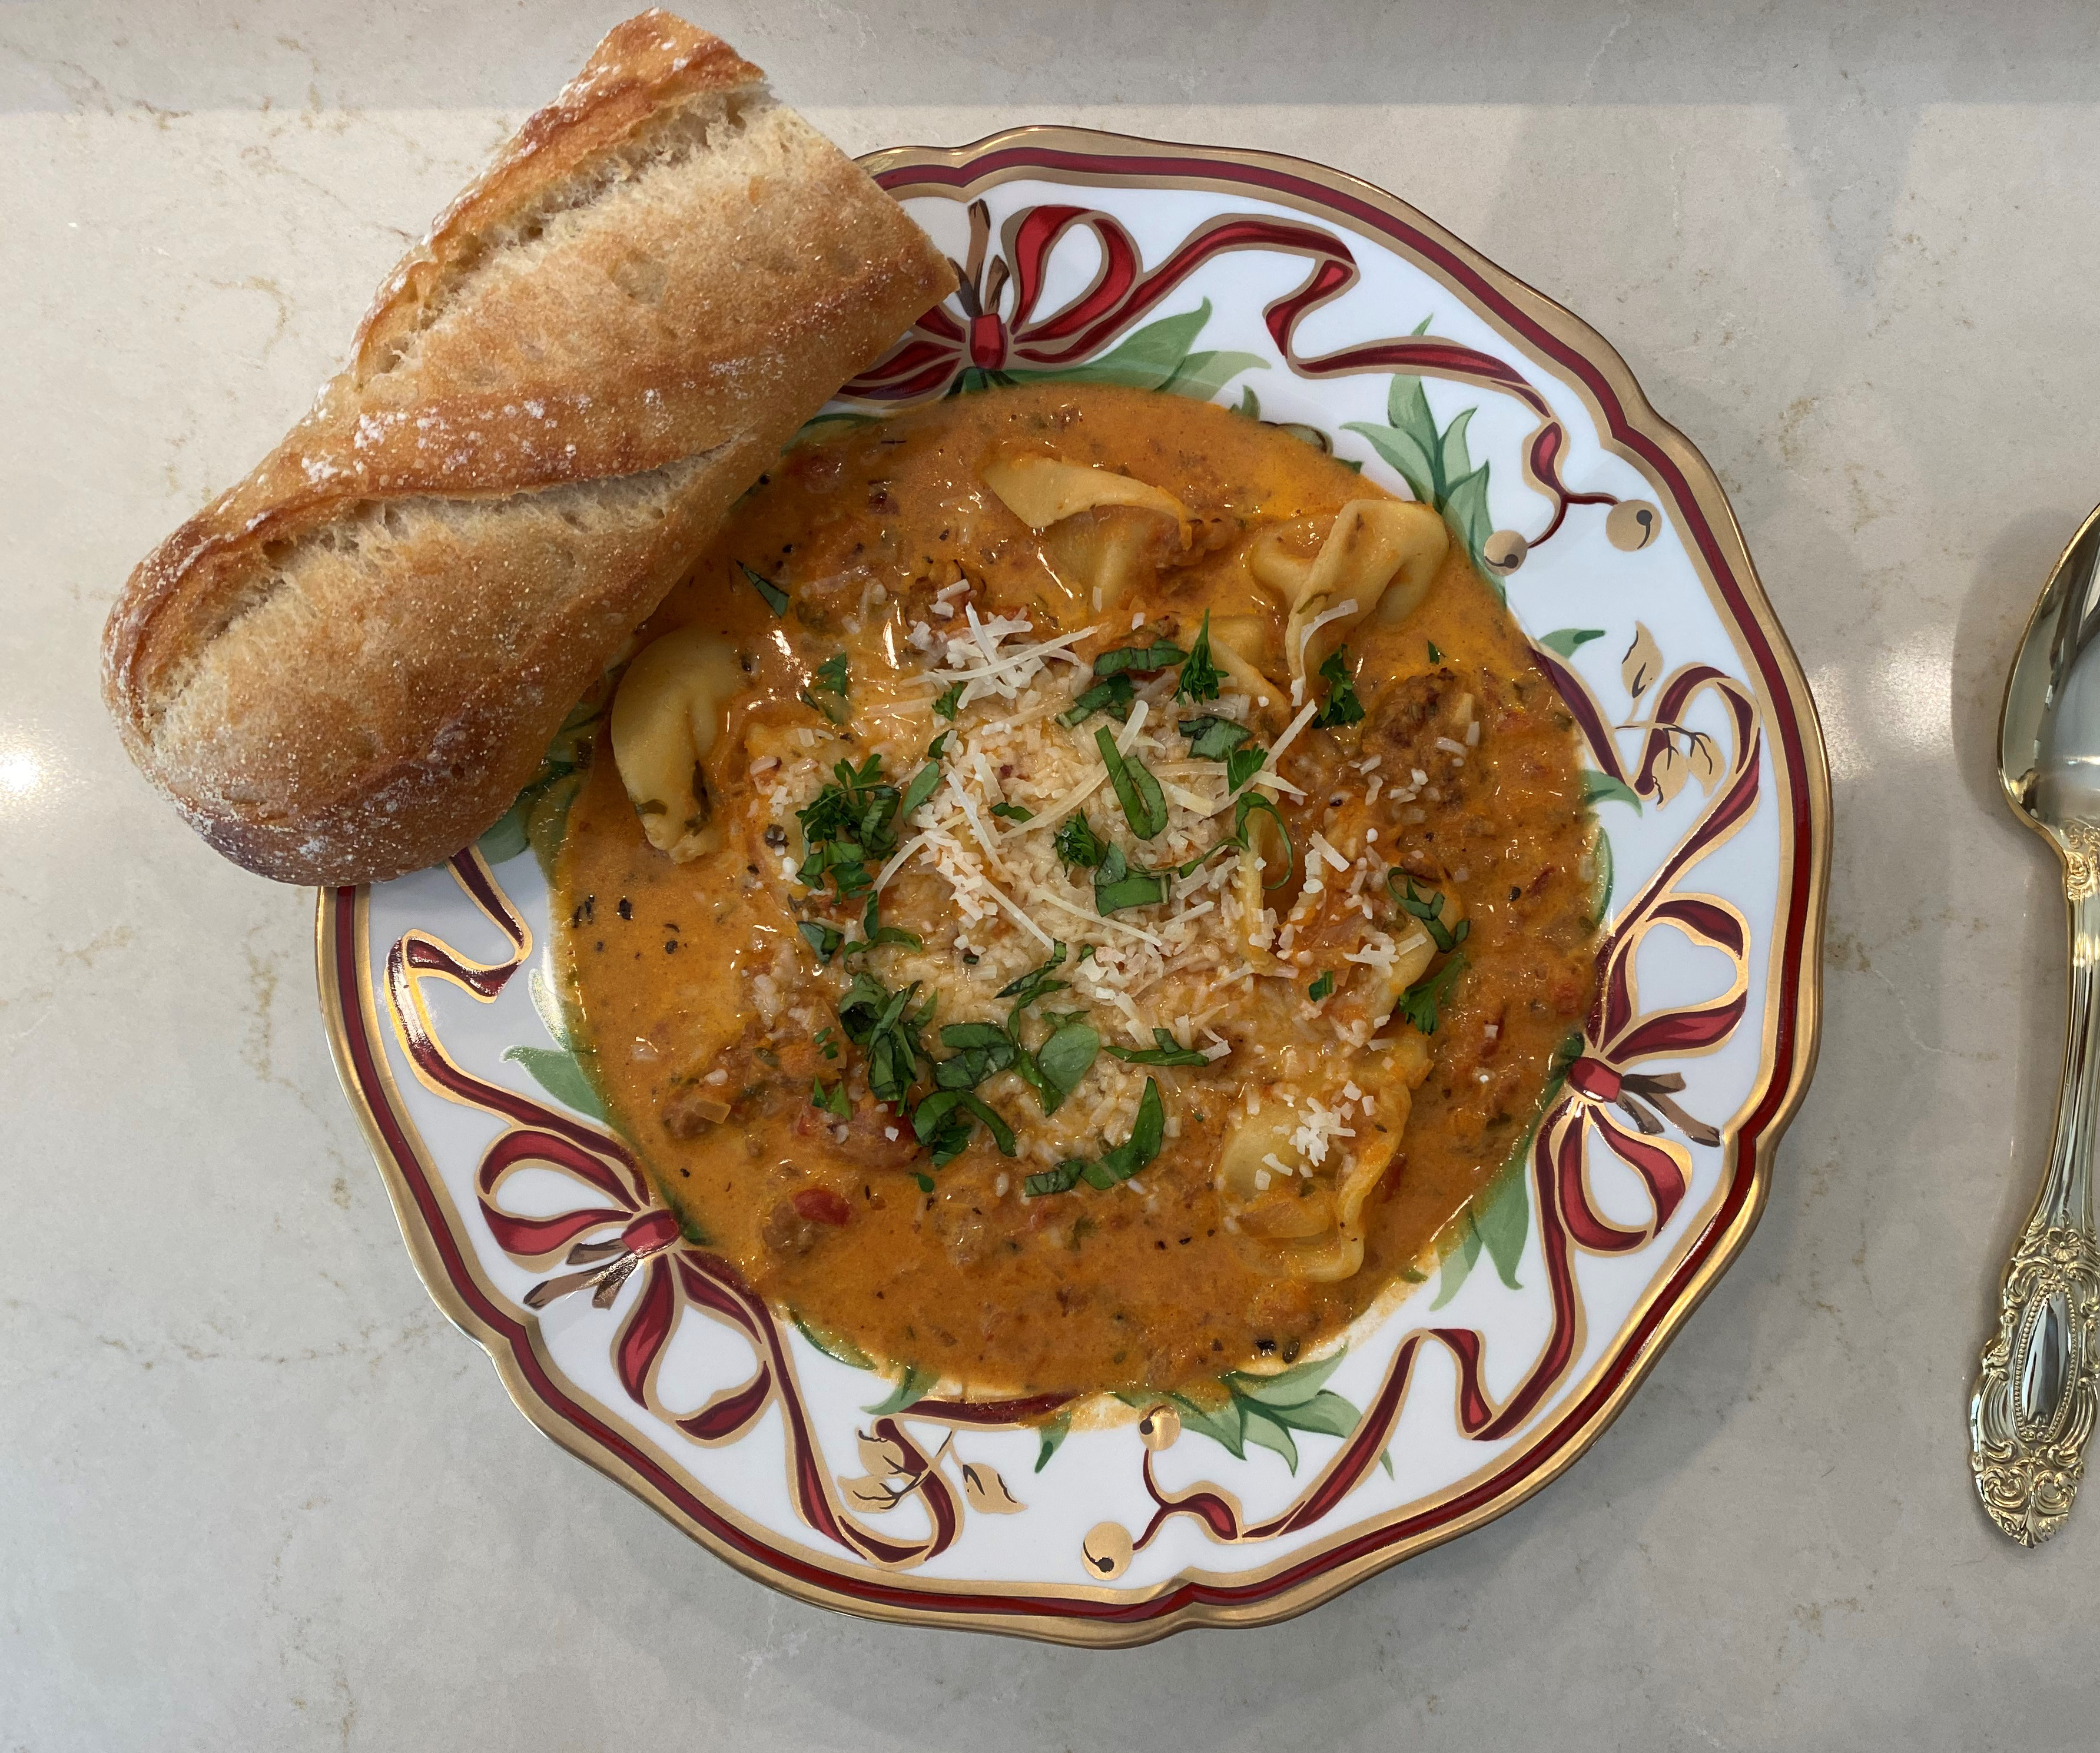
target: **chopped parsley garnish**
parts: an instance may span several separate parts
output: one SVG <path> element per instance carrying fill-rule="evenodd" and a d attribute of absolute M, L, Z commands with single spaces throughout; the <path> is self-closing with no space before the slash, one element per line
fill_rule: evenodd
<path fill-rule="evenodd" d="M 965 684 L 959 681 L 948 687 L 934 701 L 933 709 L 938 716 L 951 721 L 957 718 L 960 707 L 960 699 Z"/>
<path fill-rule="evenodd" d="M 1168 897 L 1168 874 L 1132 868 L 1120 848 L 1110 843 L 1095 874 L 1095 890 L 1097 913 L 1103 916 L 1126 909 L 1162 902 Z"/>
<path fill-rule="evenodd" d="M 828 877 L 842 901 L 873 886 L 866 861 L 886 857 L 896 848 L 896 821 L 901 800 L 897 789 L 884 781 L 880 755 L 870 755 L 858 769 L 843 759 L 833 766 L 834 777 L 796 816 L 808 851 L 796 877 L 806 888 L 822 888 Z"/>
<path fill-rule="evenodd" d="M 989 813 L 995 817 L 1024 823 L 1033 819 L 1034 812 L 1020 806 L 1002 801 L 991 806 Z"/>
<path fill-rule="evenodd" d="M 1135 701 L 1135 686 L 1127 675 L 1114 675 L 1105 680 L 1099 680 L 1076 697 L 1071 707 L 1057 716 L 1057 723 L 1073 728 L 1097 711 L 1107 711 L 1119 721 L 1127 721 Z"/>
<path fill-rule="evenodd" d="M 1100 866 L 1107 852 L 1106 845 L 1094 832 L 1083 814 L 1075 813 L 1058 826 L 1053 835 L 1053 843 L 1059 857 L 1067 865 L 1089 870 Z"/>
<path fill-rule="evenodd" d="M 1156 1081 L 1148 1077 L 1130 1137 L 1095 1159 L 1067 1159 L 1052 1169 L 1025 1178 L 1023 1192 L 1029 1197 L 1069 1191 L 1080 1180 L 1104 1191 L 1132 1178 L 1156 1159 L 1164 1139 L 1165 1116 Z"/>
<path fill-rule="evenodd" d="M 775 619 L 785 617 L 789 605 L 789 599 L 786 591 L 740 560 L 738 564 L 744 577 L 760 594 Z"/>
<path fill-rule="evenodd" d="M 813 1107 L 832 1114 L 841 1120 L 850 1120 L 851 1109 L 843 1080 L 827 1091 L 820 1079 L 813 1079 L 810 1101 Z"/>
<path fill-rule="evenodd" d="M 1388 886 L 1396 901 L 1405 912 L 1423 923 L 1439 954 L 1450 952 L 1466 939 L 1470 931 L 1470 921 L 1462 919 L 1454 929 L 1441 923 L 1446 900 L 1441 891 L 1432 889 L 1425 896 L 1418 890 L 1414 879 L 1396 870 L 1388 874 Z"/>
<path fill-rule="evenodd" d="M 1426 1035 L 1434 1033 L 1438 1024 L 1438 1006 L 1448 999 L 1450 985 L 1467 966 L 1467 958 L 1462 954 L 1453 956 L 1437 973 L 1415 984 L 1404 993 L 1396 1008 L 1416 1029 Z"/>
<path fill-rule="evenodd" d="M 1251 730 L 1229 720 L 1211 716 L 1204 716 L 1181 720 L 1179 728 L 1190 742 L 1190 758 L 1223 762 L 1252 736 Z"/>
<path fill-rule="evenodd" d="M 836 928 L 821 922 L 805 921 L 798 923 L 797 930 L 818 956 L 821 963 L 828 963 L 837 953 L 844 941 L 843 934 Z"/>
<path fill-rule="evenodd" d="M 1324 970 L 1308 987 L 1308 998 L 1316 1004 L 1331 996 L 1336 987 L 1332 970 Z"/>
<path fill-rule="evenodd" d="M 1165 829 L 1167 819 L 1167 808 L 1159 782 L 1140 761 L 1127 758 L 1117 748 L 1110 733 L 1105 728 L 1096 731 L 1096 743 L 1132 833 L 1140 840 L 1154 838 Z"/>
<path fill-rule="evenodd" d="M 1129 645 L 1101 653 L 1092 662 L 1092 672 L 1097 681 L 1128 674 L 1152 673 L 1185 663 L 1189 654 L 1169 641 L 1156 639 L 1146 644 Z"/>
<path fill-rule="evenodd" d="M 1347 645 L 1339 647 L 1319 666 L 1318 675 L 1330 684 L 1326 702 L 1312 720 L 1318 728 L 1335 728 L 1358 723 L 1365 716 L 1365 710 L 1356 691 L 1350 672 Z"/>
<path fill-rule="evenodd" d="M 804 703 L 817 711 L 834 725 L 843 724 L 849 715 L 847 703 L 849 685 L 847 655 L 842 650 L 819 664 L 813 673 L 810 685 L 799 696 Z"/>
<path fill-rule="evenodd" d="M 1117 1058 L 1130 1064 L 1162 1066 L 1198 1067 L 1208 1064 L 1208 1056 L 1199 1050 L 1181 1047 L 1169 1029 L 1155 1026 L 1153 1032 L 1155 1046 L 1149 1049 L 1133 1049 L 1110 1044 L 1106 1050 Z"/>
<path fill-rule="evenodd" d="M 1209 630 L 1210 612 L 1207 608 L 1197 636 L 1181 667 L 1175 698 L 1184 702 L 1194 703 L 1218 698 L 1220 690 L 1221 674 L 1213 662 Z"/>

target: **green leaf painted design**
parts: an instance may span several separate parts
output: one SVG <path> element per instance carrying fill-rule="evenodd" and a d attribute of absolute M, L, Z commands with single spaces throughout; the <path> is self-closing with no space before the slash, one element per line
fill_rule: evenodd
<path fill-rule="evenodd" d="M 1273 1405 L 1295 1405 L 1317 1394 L 1347 1356 L 1345 1350 L 1326 1358 L 1302 1364 L 1272 1376 L 1238 1372 L 1224 1378 L 1225 1385 L 1233 1393 Z"/>
<path fill-rule="evenodd" d="M 504 1059 L 518 1063 L 542 1088 L 571 1109 L 602 1121 L 607 1117 L 603 1103 L 581 1065 L 576 1054 L 565 1048 L 550 1049 L 516 1045 L 505 1050 Z"/>
<path fill-rule="evenodd" d="M 1524 1168 L 1530 1136 L 1528 1133 L 1507 1165 L 1490 1187 L 1484 1203 L 1477 1202 L 1475 1227 L 1487 1253 L 1504 1284 L 1511 1288 L 1520 1288 L 1515 1270 L 1523 1253 L 1529 1229 L 1530 1180 Z"/>
<path fill-rule="evenodd" d="M 1429 454 L 1414 434 L 1392 426 L 1380 426 L 1364 422 L 1348 422 L 1343 429 L 1362 435 L 1383 460 L 1401 476 L 1418 502 L 1434 505 L 1436 502 L 1435 468 Z"/>
<path fill-rule="evenodd" d="M 889 1395 L 880 1403 L 863 1408 L 869 1414 L 880 1416 L 903 1411 L 922 1399 L 938 1380 L 938 1372 L 924 1369 L 915 1364 L 907 1364 Z"/>
<path fill-rule="evenodd" d="M 1468 408 L 1456 415 L 1440 438 L 1439 456 L 1439 473 L 1449 491 L 1455 491 L 1456 484 L 1474 473 L 1464 434 L 1476 410 Z"/>
<path fill-rule="evenodd" d="M 1070 1434 L 1071 1425 L 1070 1414 L 1058 1416 L 1040 1428 L 1040 1444 L 1034 1472 L 1041 1473 Z"/>
<path fill-rule="evenodd" d="M 1254 354 L 1222 350 L 1192 350 L 1195 340 L 1210 319 L 1213 308 L 1207 298 L 1197 309 L 1162 318 L 1133 332 L 1110 353 L 1079 365 L 1053 370 L 980 375 L 1007 382 L 1057 381 L 1101 383 L 1162 390 L 1205 400 L 1213 399 L 1229 380 L 1245 371 L 1267 368 L 1267 362 Z M 961 386 L 966 390 L 983 386 L 966 372 Z"/>
<path fill-rule="evenodd" d="M 797 1330 L 813 1347 L 832 1360 L 856 1369 L 872 1371 L 876 1367 L 872 1359 L 850 1340 L 831 1334 L 811 1324 L 797 1311 L 791 1315 Z"/>
<path fill-rule="evenodd" d="M 1272 1375 L 1237 1371 L 1219 1379 L 1229 1397 L 1224 1407 L 1208 1407 L 1182 1394 L 1167 1394 L 1180 1412 L 1184 1431 L 1208 1437 L 1238 1460 L 1244 1460 L 1248 1446 L 1268 1449 L 1282 1457 L 1294 1473 L 1299 1457 L 1293 1432 L 1346 1438 L 1361 1421 L 1361 1413 L 1353 1403 L 1322 1385 L 1343 1361 L 1344 1351 Z M 1157 1396 L 1123 1394 L 1126 1403 L 1138 1406 L 1154 1403 Z"/>
<path fill-rule="evenodd" d="M 1440 1275 L 1438 1293 L 1430 1306 L 1432 1311 L 1442 1309 L 1457 1295 L 1482 1252 L 1482 1240 L 1470 1210 L 1463 1216 L 1458 1244 L 1445 1256 Z"/>
<path fill-rule="evenodd" d="M 502 817 L 479 838 L 476 848 L 492 865 L 501 864 L 532 848 L 545 871 L 551 873 L 552 861 L 565 834 L 568 813 L 589 764 L 596 729 L 605 704 L 600 689 L 595 688 L 569 714 L 550 742 L 540 765 Z"/>
<path fill-rule="evenodd" d="M 1240 1402 L 1243 1420 L 1243 1437 L 1246 1442 L 1272 1450 L 1283 1457 L 1289 1470 L 1295 1473 L 1298 1459 L 1297 1449 L 1286 1425 L 1271 1412 L 1255 1403 Z"/>
<path fill-rule="evenodd" d="M 1597 877 L 1596 896 L 1591 922 L 1593 925 L 1603 923 L 1608 913 L 1614 879 L 1614 858 L 1608 835 L 1600 830 L 1596 837 L 1595 853 Z"/>
<path fill-rule="evenodd" d="M 1538 642 L 1541 647 L 1564 659 L 1571 658 L 1576 650 L 1584 644 L 1604 636 L 1604 629 L 1568 628 L 1555 630 L 1542 636 Z"/>
<path fill-rule="evenodd" d="M 1599 802 L 1612 801 L 1629 804 L 1638 814 L 1642 811 L 1642 803 L 1638 795 L 1623 781 L 1595 769 L 1585 769 L 1580 773 L 1583 805 L 1592 808 Z"/>
<path fill-rule="evenodd" d="M 1484 547 L 1493 530 L 1488 504 L 1489 465 L 1472 463 L 1466 436 L 1475 409 L 1462 410 L 1440 432 L 1429 405 L 1421 378 L 1396 375 L 1389 382 L 1387 425 L 1349 422 L 1343 429 L 1358 434 L 1405 481 L 1416 500 L 1440 511 L 1455 535 L 1465 544 L 1480 577 L 1502 597 L 1502 580 L 1485 566 Z"/>

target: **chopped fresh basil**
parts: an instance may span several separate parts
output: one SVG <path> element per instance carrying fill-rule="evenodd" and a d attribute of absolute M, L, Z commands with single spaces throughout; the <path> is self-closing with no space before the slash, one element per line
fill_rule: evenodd
<path fill-rule="evenodd" d="M 1045 962 L 1017 977 L 995 994 L 998 999 L 1015 998 L 1014 1013 L 1050 992 L 1066 989 L 1068 983 L 1050 978 L 1054 970 L 1062 965 L 1067 956 L 1067 945 L 1061 940 L 1054 940 L 1051 958 Z"/>
<path fill-rule="evenodd" d="M 1230 720 L 1209 716 L 1184 719 L 1178 727 L 1190 742 L 1189 755 L 1194 759 L 1222 761 L 1251 737 L 1253 732 Z"/>
<path fill-rule="evenodd" d="M 1029 1175 L 1024 1179 L 1022 1190 L 1025 1197 L 1035 1197 L 1069 1191 L 1077 1185 L 1087 1165 L 1085 1159 L 1070 1159 L 1061 1162 L 1052 1169 Z"/>
<path fill-rule="evenodd" d="M 851 1109 L 843 1080 L 836 1086 L 827 1091 L 820 1079 L 813 1079 L 810 1102 L 813 1107 L 832 1114 L 840 1120 L 849 1120 Z"/>
<path fill-rule="evenodd" d="M 1331 996 L 1335 988 L 1335 981 L 1332 970 L 1324 970 L 1308 987 L 1308 996 L 1312 1002 L 1317 1003 Z"/>
<path fill-rule="evenodd" d="M 964 1089 L 942 1089 L 922 1099 L 912 1109 L 911 1123 L 919 1142 L 930 1151 L 934 1168 L 943 1167 L 967 1148 L 971 1139 L 973 1119 L 983 1123 L 1002 1154 L 1012 1158 L 1017 1152 L 1015 1135 L 1005 1121 L 983 1101 Z"/>
<path fill-rule="evenodd" d="M 1162 902 L 1167 898 L 1169 885 L 1167 873 L 1132 869 L 1118 846 L 1109 844 L 1094 879 L 1097 913 L 1103 916 L 1129 908 Z"/>
<path fill-rule="evenodd" d="M 1189 654 L 1170 641 L 1155 639 L 1145 644 L 1130 645 L 1101 653 L 1092 662 L 1092 673 L 1098 680 L 1123 675 L 1152 673 L 1185 663 Z"/>
<path fill-rule="evenodd" d="M 1037 1076 L 1029 1080 L 1036 1088 L 1045 1114 L 1053 1113 L 1092 1066 L 1101 1044 L 1097 1031 L 1078 1012 L 1059 1016 L 1050 1035 L 1028 1058 Z"/>
<path fill-rule="evenodd" d="M 1105 1049 L 1115 1057 L 1127 1063 L 1149 1065 L 1189 1067 L 1207 1065 L 1209 1058 L 1199 1050 L 1181 1047 L 1171 1032 L 1164 1028 L 1154 1027 L 1153 1033 L 1155 1046 L 1149 1049 L 1132 1049 L 1111 1044 Z"/>
<path fill-rule="evenodd" d="M 1119 721 L 1127 720 L 1135 701 L 1135 687 L 1127 675 L 1116 675 L 1096 681 L 1075 698 L 1072 705 L 1057 716 L 1057 722 L 1069 727 L 1077 726 L 1096 711 L 1106 711 Z"/>
<path fill-rule="evenodd" d="M 1167 826 L 1167 809 L 1160 783 L 1141 761 L 1127 758 L 1117 748 L 1110 733 L 1105 728 L 1096 731 L 1096 742 L 1132 833 L 1140 840 L 1155 838 Z"/>
<path fill-rule="evenodd" d="M 959 681 L 950 685 L 934 700 L 933 710 L 940 716 L 951 721 L 956 718 L 960 709 L 960 699 L 965 684 Z"/>
<path fill-rule="evenodd" d="M 1470 932 L 1470 921 L 1462 919 L 1454 929 L 1441 923 L 1446 899 L 1440 890 L 1432 889 L 1426 896 L 1418 891 L 1414 878 L 1397 870 L 1388 874 L 1388 888 L 1396 901 L 1405 912 L 1423 923 L 1438 953 L 1449 953 L 1466 940 Z"/>
<path fill-rule="evenodd" d="M 784 617 L 789 606 L 788 594 L 777 584 L 740 560 L 738 564 L 744 577 L 760 594 L 775 619 Z"/>
<path fill-rule="evenodd" d="M 936 759 L 929 758 L 904 791 L 898 810 L 899 817 L 907 818 L 927 801 L 940 782 L 942 772 Z"/>
<path fill-rule="evenodd" d="M 1033 819 L 1034 812 L 1020 806 L 1002 802 L 991 806 L 989 813 L 994 817 L 1024 823 Z"/>
<path fill-rule="evenodd" d="M 1052 840 L 1059 857 L 1068 865 L 1090 870 L 1101 865 L 1108 848 L 1095 833 L 1083 814 L 1076 813 L 1065 819 L 1055 831 Z"/>
<path fill-rule="evenodd" d="M 1148 1078 L 1129 1138 L 1087 1165 L 1081 1173 L 1088 1183 L 1103 1191 L 1130 1178 L 1155 1160 L 1163 1143 L 1165 1116 L 1156 1079 Z"/>
<path fill-rule="evenodd" d="M 1269 751 L 1263 747 L 1238 748 L 1225 756 L 1229 795 L 1237 792 L 1258 773 L 1267 762 Z"/>
<path fill-rule="evenodd" d="M 1289 881 L 1295 864 L 1295 846 L 1287 822 L 1274 802 L 1262 794 L 1250 792 L 1241 795 L 1236 803 L 1234 839 L 1243 848 L 1252 849 L 1249 822 L 1253 813 L 1264 813 L 1274 821 L 1286 844 L 1282 870 L 1275 882 L 1264 882 L 1264 889 L 1279 888 Z"/>
<path fill-rule="evenodd" d="M 924 759 L 929 761 L 937 761 L 942 757 L 948 738 L 953 733 L 950 731 L 944 731 L 933 738 L 927 748 Z"/>
<path fill-rule="evenodd" d="M 929 1058 L 919 1040 L 918 1033 L 927 1016 L 907 1015 L 920 987 L 916 982 L 902 992 L 891 993 L 864 968 L 858 972 L 839 1002 L 837 1015 L 848 1039 L 867 1053 L 870 1088 L 877 1099 L 902 1111 L 920 1061 Z"/>
<path fill-rule="evenodd" d="M 834 927 L 821 922 L 805 921 L 798 923 L 798 931 L 818 956 L 821 962 L 828 963 L 837 953 L 844 940 L 842 933 Z"/>
<path fill-rule="evenodd" d="M 939 1089 L 967 1090 L 1014 1064 L 1018 1051 L 1017 1045 L 1006 1030 L 996 1024 L 979 1022 L 945 1025 L 941 1031 L 942 1043 L 953 1050 L 955 1056 L 936 1064 L 933 1079 Z"/>
<path fill-rule="evenodd" d="M 1434 641 L 1426 641 L 1428 661 L 1432 663 L 1440 664 L 1443 662 L 1443 654 Z"/>
<path fill-rule="evenodd" d="M 1175 698 L 1185 702 L 1195 703 L 1218 698 L 1222 676 L 1213 661 L 1209 631 L 1210 611 L 1206 609 L 1198 636 L 1181 667 Z"/>

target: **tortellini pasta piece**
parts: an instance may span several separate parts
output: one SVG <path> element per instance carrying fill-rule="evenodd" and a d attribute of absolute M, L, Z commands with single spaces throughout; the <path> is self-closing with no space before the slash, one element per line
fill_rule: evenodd
<path fill-rule="evenodd" d="M 1125 475 L 1052 458 L 1026 456 L 992 461 L 981 470 L 985 482 L 1017 517 L 1041 535 L 1045 560 L 1061 585 L 1082 607 L 1114 608 L 1127 594 L 1132 578 L 1148 561 L 1155 570 L 1187 544 L 1191 521 L 1189 511 L 1175 496 Z"/>
<path fill-rule="evenodd" d="M 1412 1093 L 1427 1075 L 1430 1063 L 1427 1040 L 1411 1028 L 1403 1028 L 1371 1068 L 1360 1067 L 1360 1079 L 1377 1090 L 1379 1130 L 1362 1129 L 1354 1140 L 1330 1139 L 1325 1162 L 1315 1169 L 1292 1143 L 1299 1124 L 1296 1111 L 1272 1102 L 1259 1115 L 1241 1117 L 1226 1135 L 1213 1181 L 1238 1251 L 1258 1270 L 1310 1282 L 1332 1283 L 1349 1278 L 1361 1268 L 1365 1205 L 1392 1161 L 1411 1111 Z"/>
<path fill-rule="evenodd" d="M 730 703 L 746 681 L 737 655 L 726 641 L 690 628 L 665 634 L 645 648 L 629 665 L 614 700 L 609 725 L 615 766 L 651 844 L 677 862 L 686 862 L 722 845 L 722 828 L 713 821 L 704 764 L 720 733 Z"/>
<path fill-rule="evenodd" d="M 1418 608 L 1448 552 L 1449 537 L 1440 517 L 1432 508 L 1414 502 L 1382 499 L 1351 501 L 1336 513 L 1317 555 L 1309 558 L 1290 551 L 1293 540 L 1307 534 L 1305 525 L 1277 526 L 1264 533 L 1250 552 L 1248 565 L 1257 580 L 1282 595 L 1290 608 L 1285 636 L 1286 659 L 1293 681 L 1303 680 L 1346 636 L 1350 628 L 1375 612 L 1382 622 L 1396 625 Z"/>

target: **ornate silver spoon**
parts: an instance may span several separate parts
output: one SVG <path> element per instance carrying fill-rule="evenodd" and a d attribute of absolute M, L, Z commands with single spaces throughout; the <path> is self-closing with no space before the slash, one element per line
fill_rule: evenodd
<path fill-rule="evenodd" d="M 2094 589 L 2100 554 L 2100 509 L 2095 509 L 2064 552 L 2036 604 L 2009 680 L 2000 725 L 2000 776 L 2011 808 L 2054 846 L 2062 861 L 2071 940 L 2067 1033 L 2054 1139 L 2044 1179 L 2004 1275 L 1996 1334 L 1985 1349 L 1971 1406 L 1972 1466 L 1983 1506 L 2001 1531 L 2025 1546 L 2046 1540 L 2066 1520 L 2083 1475 L 2085 1448 L 2100 1406 L 2100 1245 L 2096 1244 L 2092 1191 L 2093 1151 L 2100 1136 L 2100 593 Z"/>

